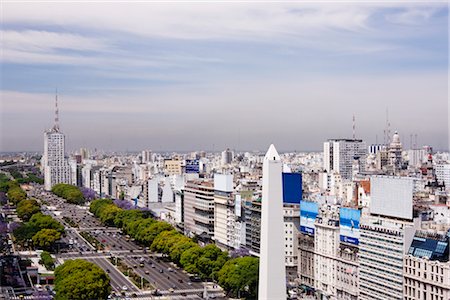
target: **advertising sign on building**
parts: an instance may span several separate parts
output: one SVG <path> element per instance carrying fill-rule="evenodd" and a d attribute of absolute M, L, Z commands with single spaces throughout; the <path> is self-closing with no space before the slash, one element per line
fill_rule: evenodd
<path fill-rule="evenodd" d="M 343 242 L 352 244 L 357 245 L 359 244 L 360 232 L 359 228 L 361 213 L 361 211 L 357 209 L 353 209 L 344 207 L 340 207 L 340 241 Z"/>
<path fill-rule="evenodd" d="M 314 223 L 317 215 L 318 213 L 318 204 L 315 202 L 305 201 L 301 201 L 300 204 L 300 230 L 301 232 L 309 234 L 314 235 L 315 231 L 315 227 Z"/>
<path fill-rule="evenodd" d="M 300 202 L 302 198 L 302 177 L 301 173 L 282 173 L 283 193 L 283 202 L 285 203 L 296 204 L 300 204 Z"/>
<path fill-rule="evenodd" d="M 413 197 L 414 179 L 406 177 L 382 176 L 371 176 L 371 192 L 370 213 L 372 214 L 405 219 L 412 219 L 413 215 Z"/>
<path fill-rule="evenodd" d="M 185 174 L 186 173 L 199 173 L 199 160 L 195 159 L 196 160 L 186 160 Z"/>

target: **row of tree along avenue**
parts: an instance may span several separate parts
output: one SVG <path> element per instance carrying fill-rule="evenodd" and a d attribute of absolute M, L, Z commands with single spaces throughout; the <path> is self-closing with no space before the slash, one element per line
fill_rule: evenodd
<path fill-rule="evenodd" d="M 132 237 L 139 243 L 167 256 L 175 263 L 191 274 L 195 274 L 204 279 L 216 280 L 227 292 L 230 297 L 239 295 L 248 299 L 256 298 L 256 293 L 258 285 L 258 259 L 250 256 L 234 258 L 230 258 L 227 252 L 223 251 L 213 244 L 201 247 L 192 239 L 185 236 L 177 231 L 168 223 L 153 219 L 149 212 L 133 209 L 124 209 L 119 207 L 110 199 L 93 200 L 90 206 L 90 211 L 107 225 L 122 228 L 124 232 Z"/>

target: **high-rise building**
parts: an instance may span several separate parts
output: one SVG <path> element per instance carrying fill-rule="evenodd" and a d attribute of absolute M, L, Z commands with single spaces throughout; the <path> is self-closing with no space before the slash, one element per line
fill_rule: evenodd
<path fill-rule="evenodd" d="M 262 203 L 261 218 L 261 229 L 259 278 L 258 299 L 263 300 L 279 300 L 286 299 L 286 277 L 284 245 L 283 210 L 283 194 L 282 171 L 282 163 L 279 155 L 274 146 L 271 144 L 264 158 L 263 169 Z"/>
<path fill-rule="evenodd" d="M 222 157 L 221 155 L 222 161 L 222 165 L 226 165 L 231 163 L 233 159 L 233 152 L 228 148 L 222 152 Z"/>
<path fill-rule="evenodd" d="M 234 241 L 234 225 L 236 218 L 235 213 L 233 187 L 233 175 L 229 174 L 214 174 L 214 191 L 215 189 L 214 198 L 214 240 L 219 247 L 226 249 L 231 249 Z"/>
<path fill-rule="evenodd" d="M 143 150 L 141 154 L 141 162 L 144 163 L 152 162 L 152 151 L 148 150 Z"/>
<path fill-rule="evenodd" d="M 193 180 L 186 183 L 184 191 L 184 230 L 187 235 L 193 235 L 208 234 L 211 238 L 214 234 L 214 185 L 212 181 L 204 180 Z"/>
<path fill-rule="evenodd" d="M 372 176 L 371 181 L 371 191 L 370 214 L 362 218 L 360 227 L 359 274 L 359 299 L 363 300 L 376 299 L 403 299 L 403 259 L 408 250 L 415 232 L 415 226 L 419 224 L 414 221 L 412 203 L 413 182 L 410 178 L 379 176 Z"/>
<path fill-rule="evenodd" d="M 44 186 L 46 190 L 50 190 L 55 185 L 61 183 L 71 184 L 70 175 L 70 167 L 68 161 L 65 156 L 65 135 L 60 131 L 59 124 L 58 99 L 56 95 L 55 102 L 55 122 L 53 127 L 44 133 L 44 153 L 42 159 L 44 178 Z"/>
<path fill-rule="evenodd" d="M 328 173 L 337 172 L 346 180 L 351 180 L 352 178 L 354 160 L 356 159 L 360 161 L 361 171 L 365 169 L 367 150 L 366 143 L 361 140 L 355 139 L 330 139 L 324 143 L 324 156 L 323 158 L 324 168 Z"/>

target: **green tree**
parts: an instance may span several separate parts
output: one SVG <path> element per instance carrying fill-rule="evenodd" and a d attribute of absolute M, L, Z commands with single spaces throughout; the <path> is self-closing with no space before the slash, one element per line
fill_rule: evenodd
<path fill-rule="evenodd" d="M 40 256 L 41 259 L 40 259 L 39 263 L 43 264 L 47 269 L 48 270 L 53 270 L 54 268 L 54 261 L 49 252 L 45 251 L 43 251 Z"/>
<path fill-rule="evenodd" d="M 108 225 L 114 225 L 114 220 L 117 214 L 122 211 L 122 209 L 113 204 L 111 204 L 103 206 L 101 212 L 99 213 L 99 217 L 102 222 Z"/>
<path fill-rule="evenodd" d="M 198 246 L 197 244 L 187 237 L 183 236 L 176 243 L 171 246 L 169 255 L 172 261 L 179 265 L 181 265 L 180 260 L 183 253 L 187 250 L 194 247 Z"/>
<path fill-rule="evenodd" d="M 23 244 L 29 240 L 33 239 L 32 238 L 40 229 L 28 223 L 24 223 L 13 231 L 13 234 L 15 238 L 17 243 L 22 244 Z"/>
<path fill-rule="evenodd" d="M 243 257 L 232 259 L 225 263 L 224 265 L 218 273 L 218 279 L 219 285 L 225 289 L 231 297 L 243 296 L 247 299 L 256 299 L 258 284 L 259 266 L 259 262 L 258 258 L 247 256 L 248 257 Z"/>
<path fill-rule="evenodd" d="M 36 200 L 35 199 L 31 199 L 29 200 L 23 200 L 18 203 L 16 210 L 18 217 L 20 218 L 24 221 L 28 221 L 31 217 L 33 215 L 39 212 L 40 212 L 40 207 Z"/>
<path fill-rule="evenodd" d="M 33 215 L 29 221 L 29 225 L 30 225 L 38 229 L 37 231 L 41 230 L 42 229 L 52 229 L 56 230 L 61 233 L 65 232 L 64 231 L 64 227 L 57 221 L 50 216 L 48 215 L 44 215 L 41 213 L 37 213 Z"/>
<path fill-rule="evenodd" d="M 135 239 L 149 246 L 152 244 L 157 235 L 164 231 L 168 231 L 173 230 L 173 228 L 169 223 L 157 221 L 153 223 L 148 227 L 142 228 L 136 233 Z"/>
<path fill-rule="evenodd" d="M 183 252 L 183 253 L 180 258 L 180 262 L 184 269 L 188 272 L 194 274 L 199 274 L 199 271 L 197 267 L 196 263 L 201 256 L 202 252 L 202 248 L 200 246 L 196 245 L 196 246 L 190 248 Z"/>
<path fill-rule="evenodd" d="M 51 249 L 55 242 L 61 238 L 61 233 L 54 229 L 43 229 L 38 232 L 32 237 L 33 245 L 38 248 L 43 249 Z"/>
<path fill-rule="evenodd" d="M 114 221 L 114 225 L 119 228 L 123 227 L 123 225 L 143 218 L 143 213 L 139 210 L 123 210 L 119 212 L 115 215 Z"/>
<path fill-rule="evenodd" d="M 216 245 L 211 244 L 206 246 L 202 250 L 201 255 L 196 262 L 196 266 L 198 270 L 201 277 L 205 279 L 207 278 L 211 278 L 215 279 L 217 273 L 223 266 L 228 259 L 228 253 L 220 250 Z"/>
<path fill-rule="evenodd" d="M 98 199 L 93 201 L 92 201 L 90 205 L 90 212 L 94 214 L 94 215 L 98 217 L 100 213 L 104 206 L 114 203 L 113 202 L 111 199 Z"/>
<path fill-rule="evenodd" d="M 75 300 L 106 299 L 111 292 L 110 279 L 108 275 L 103 270 L 93 263 L 81 259 L 69 260 L 55 269 L 55 282 L 56 300 Z"/>
<path fill-rule="evenodd" d="M 84 197 L 82 193 L 78 187 L 68 184 L 61 183 L 54 186 L 53 185 L 52 191 L 54 194 L 67 200 L 67 202 L 74 204 L 80 204 L 84 203 Z"/>
<path fill-rule="evenodd" d="M 9 188 L 7 194 L 8 199 L 15 204 L 17 204 L 21 201 L 26 199 L 27 195 L 25 191 L 20 188 L 20 186 L 13 186 Z"/>

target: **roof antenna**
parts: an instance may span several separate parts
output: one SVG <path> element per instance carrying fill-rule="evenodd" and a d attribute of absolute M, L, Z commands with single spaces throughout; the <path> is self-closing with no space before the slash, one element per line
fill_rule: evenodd
<path fill-rule="evenodd" d="M 355 116 L 353 113 L 353 140 L 355 140 L 356 134 L 356 127 L 355 120 Z"/>
<path fill-rule="evenodd" d="M 54 127 L 55 131 L 59 131 L 59 118 L 58 101 L 58 91 L 56 87 L 55 96 L 55 122 Z"/>

